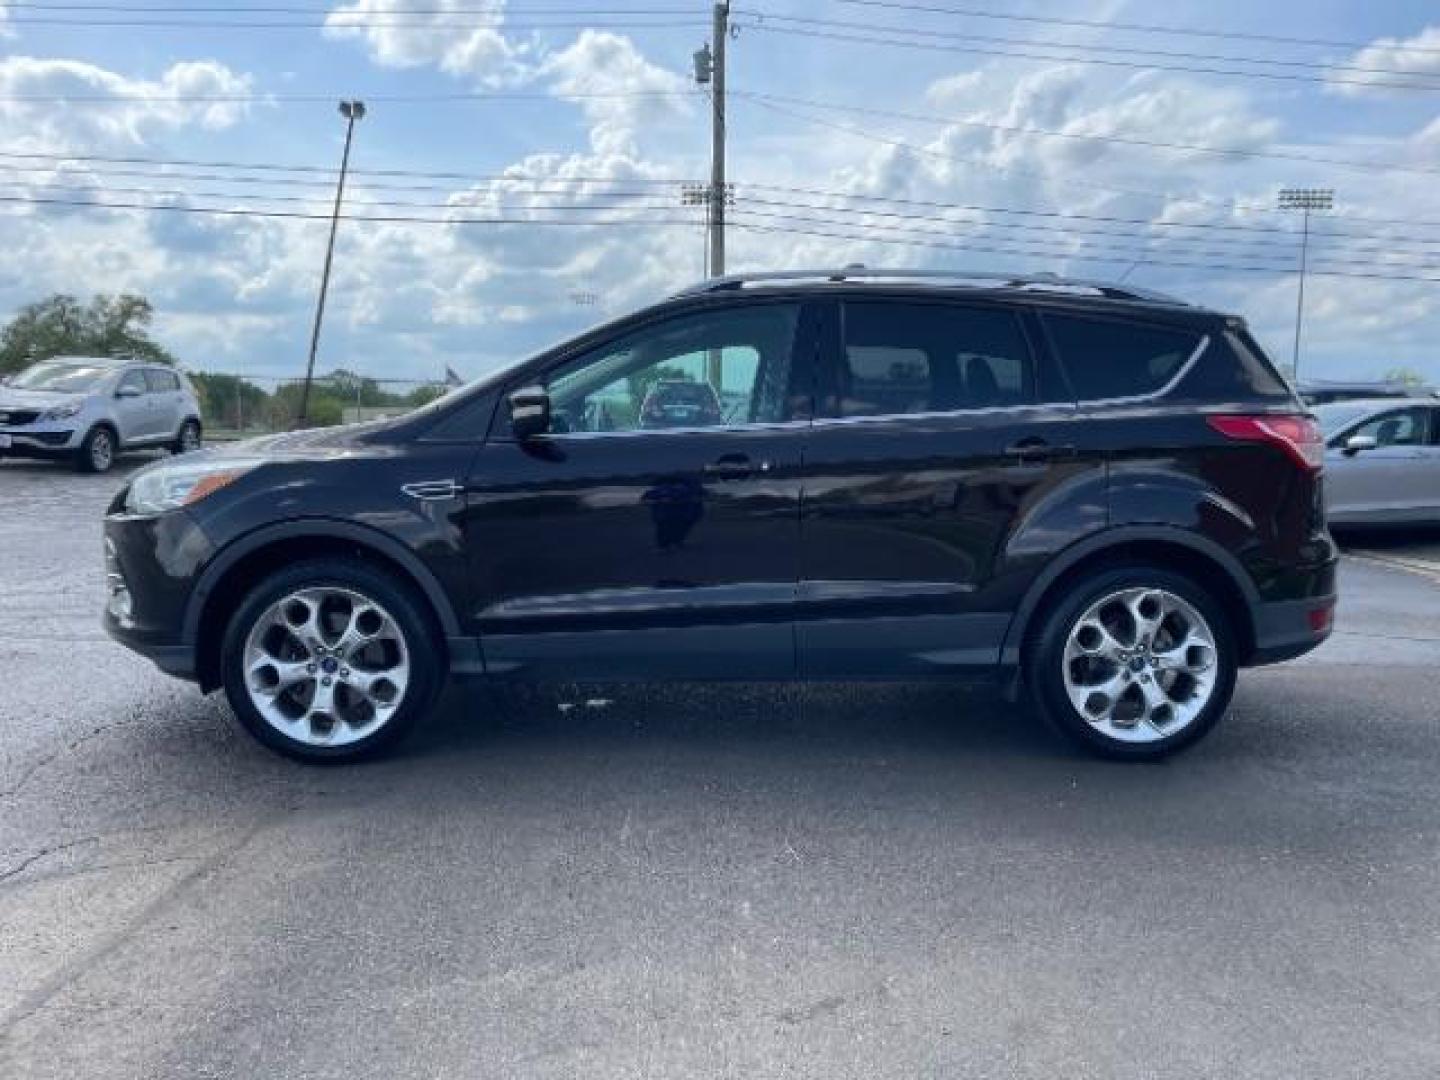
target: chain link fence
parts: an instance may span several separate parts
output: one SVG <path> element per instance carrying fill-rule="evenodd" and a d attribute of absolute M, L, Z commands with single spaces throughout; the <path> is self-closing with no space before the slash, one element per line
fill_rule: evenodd
<path fill-rule="evenodd" d="M 231 373 L 186 371 L 201 401 L 206 438 L 223 440 L 291 430 L 298 426 L 305 379 Z M 439 380 L 380 379 L 342 372 L 317 377 L 312 381 L 306 426 L 318 427 L 400 416 L 443 395 L 453 387 Z"/>

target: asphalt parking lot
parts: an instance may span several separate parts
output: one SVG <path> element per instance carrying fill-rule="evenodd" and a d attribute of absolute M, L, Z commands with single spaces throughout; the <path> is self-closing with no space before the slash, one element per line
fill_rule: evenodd
<path fill-rule="evenodd" d="M 1422 1077 L 1440 1070 L 1440 535 L 1360 537 L 1344 566 L 1337 636 L 1309 659 L 1243 675 L 1232 716 L 1196 750 L 1162 765 L 1113 765 L 1075 755 L 1022 710 L 985 695 L 932 686 L 712 687 L 450 694 L 443 715 L 392 760 L 350 769 L 308 769 L 268 755 L 236 730 L 220 697 L 203 698 L 108 641 L 100 630 L 99 516 L 121 477 L 85 477 L 44 465 L 0 462 L 0 1077 L 1047 1077 Z"/>

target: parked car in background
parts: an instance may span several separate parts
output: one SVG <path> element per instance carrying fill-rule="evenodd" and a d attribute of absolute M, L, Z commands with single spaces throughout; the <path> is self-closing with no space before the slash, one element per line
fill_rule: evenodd
<path fill-rule="evenodd" d="M 267 746 L 302 759 L 346 759 L 388 748 L 428 713 L 447 675 L 559 681 L 977 679 L 1030 695 L 1056 727 L 1095 752 L 1128 759 L 1155 758 L 1195 742 L 1224 716 L 1239 670 L 1313 650 L 1331 632 L 1337 552 L 1322 515 L 1320 431 L 1238 318 L 1126 286 L 1011 276 L 847 269 L 715 279 L 512 366 L 396 421 L 255 440 L 141 470 L 116 496 L 105 519 L 109 632 L 171 673 L 226 692 L 239 721 Z M 668 371 L 709 368 L 737 405 L 717 420 L 713 392 L 698 395 L 692 423 L 650 427 L 635 400 Z M 681 394 L 664 383 L 646 396 L 678 404 Z"/>
<path fill-rule="evenodd" d="M 1403 399 L 1385 398 L 1339 402 L 1316 407 L 1314 412 L 1326 438 L 1326 500 L 1329 519 L 1334 525 L 1370 525 L 1440 523 L 1440 400 L 1428 396 Z"/>
<path fill-rule="evenodd" d="M 183 374 L 165 365 L 108 357 L 57 357 L 34 364 L 0 384 L 0 456 L 67 458 L 83 471 L 104 472 L 110 468 L 119 452 L 165 446 L 177 454 L 199 450 L 202 439 L 201 409 L 194 389 Z"/>
<path fill-rule="evenodd" d="M 645 428 L 666 428 L 716 425 L 722 422 L 722 411 L 717 393 L 709 383 L 684 380 L 667 380 L 656 383 L 648 393 L 641 408 L 641 426 Z"/>
<path fill-rule="evenodd" d="M 1436 392 L 1427 387 L 1420 387 L 1394 382 L 1368 382 L 1364 381 L 1338 382 L 1311 382 L 1301 383 L 1298 388 L 1299 395 L 1306 404 L 1314 406 L 1342 401 L 1434 396 Z"/>

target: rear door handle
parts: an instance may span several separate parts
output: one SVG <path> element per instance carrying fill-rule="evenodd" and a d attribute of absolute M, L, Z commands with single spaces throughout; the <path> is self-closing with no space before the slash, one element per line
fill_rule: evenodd
<path fill-rule="evenodd" d="M 745 454 L 726 454 L 715 461 L 704 466 L 703 472 L 707 477 L 718 480 L 736 480 L 748 478 L 757 472 L 766 473 L 773 467 L 769 461 L 754 462 Z"/>
<path fill-rule="evenodd" d="M 1077 455 L 1077 448 L 1072 445 L 1053 445 L 1042 439 L 1032 437 L 1020 440 L 1006 447 L 1004 453 L 1023 462 L 1038 462 L 1073 456 Z"/>

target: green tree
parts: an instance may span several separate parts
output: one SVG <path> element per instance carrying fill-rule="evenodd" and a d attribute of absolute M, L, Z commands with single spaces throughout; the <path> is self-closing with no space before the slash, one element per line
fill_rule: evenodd
<path fill-rule="evenodd" d="M 263 389 L 243 378 L 231 375 L 192 373 L 190 379 L 200 397 L 202 408 L 202 417 L 207 428 L 221 428 L 238 429 L 262 424 L 266 420 L 269 396 Z"/>
<path fill-rule="evenodd" d="M 129 293 L 117 295 L 98 294 L 87 304 L 70 295 L 56 294 L 23 307 L 0 333 L 0 374 L 11 374 L 36 361 L 58 355 L 131 355 L 139 358 L 166 363 L 174 363 L 174 357 L 149 335 L 154 313 L 151 303 L 144 297 Z"/>
<path fill-rule="evenodd" d="M 404 403 L 413 408 L 419 408 L 443 396 L 447 391 L 446 387 L 438 385 L 424 385 L 414 389 L 404 397 Z"/>
<path fill-rule="evenodd" d="M 1388 369 L 1384 374 L 1383 378 L 1385 382 L 1398 384 L 1407 387 L 1420 387 L 1426 385 L 1427 381 L 1424 375 L 1412 368 L 1402 366 Z"/>

